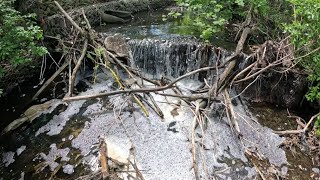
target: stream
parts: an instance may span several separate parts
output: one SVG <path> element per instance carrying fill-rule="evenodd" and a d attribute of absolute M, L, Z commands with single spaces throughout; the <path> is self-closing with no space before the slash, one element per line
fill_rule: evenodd
<path fill-rule="evenodd" d="M 192 168 L 192 155 L 190 149 L 191 144 L 192 124 L 194 116 L 189 104 L 175 97 L 167 97 L 157 94 L 151 93 L 164 115 L 162 119 L 148 106 L 148 118 L 137 103 L 129 103 L 132 97 L 124 95 L 118 95 L 93 99 L 68 102 L 57 101 L 29 125 L 24 125 L 13 132 L 1 137 L 0 162 L 0 179 L 76 179 L 80 177 L 84 179 L 98 179 L 99 167 L 99 146 L 102 140 L 108 145 L 108 155 L 118 163 L 112 162 L 111 169 L 119 179 L 132 179 L 136 176 L 135 169 L 128 165 L 128 160 L 135 162 L 146 180 L 177 179 L 185 180 L 194 179 L 194 172 Z M 319 178 L 319 167 L 314 166 L 311 158 L 306 151 L 298 149 L 293 152 L 280 147 L 286 138 L 274 134 L 272 130 L 296 129 L 296 123 L 288 118 L 286 110 L 268 104 L 258 103 L 251 103 L 243 98 L 238 98 L 236 90 L 230 93 L 242 136 L 240 140 L 228 124 L 228 120 L 225 116 L 223 103 L 219 102 L 211 104 L 212 111 L 208 114 L 206 127 L 196 129 L 195 134 L 197 145 L 197 160 L 199 172 L 201 179 L 256 179 L 258 175 L 255 168 L 260 167 L 262 171 L 276 174 L 279 178 L 284 177 L 290 179 L 314 179 Z M 187 29 L 178 21 L 162 21 L 162 15 L 168 11 L 155 11 L 137 14 L 132 22 L 124 25 L 105 25 L 95 29 L 104 36 L 113 35 L 119 33 L 123 35 L 131 49 L 134 61 L 129 63 L 154 80 L 166 77 L 173 79 L 202 66 L 201 57 L 207 49 L 201 49 L 205 44 L 180 29 Z M 13 90 L 16 95 L 12 95 L 1 101 L 1 111 L 7 122 L 19 117 L 21 111 L 25 109 L 24 104 L 33 94 L 35 84 L 26 81 L 25 85 Z M 87 87 L 78 95 L 87 95 L 110 91 L 117 90 L 111 73 L 107 71 L 99 71 L 93 76 L 81 74 L 80 82 Z M 202 86 L 201 77 L 197 75 L 177 83 L 178 88 L 186 95 L 191 94 Z M 226 41 L 223 37 L 217 36 L 212 39 L 213 46 L 224 48 L 219 56 L 226 56 L 237 45 Z M 208 65 L 216 63 L 218 56 L 213 50 L 208 55 Z M 140 84 L 149 87 L 154 85 L 139 79 Z M 46 92 L 45 98 L 52 98 L 52 92 Z M 162 93 L 174 93 L 170 88 Z M 246 154 L 247 149 L 252 153 L 252 157 Z M 119 74 L 125 74 L 120 70 Z"/>

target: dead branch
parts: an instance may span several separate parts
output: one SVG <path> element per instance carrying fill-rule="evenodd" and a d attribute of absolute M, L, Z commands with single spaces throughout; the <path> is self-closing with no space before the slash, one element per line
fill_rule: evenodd
<path fill-rule="evenodd" d="M 65 70 L 65 69 L 68 65 L 67 61 L 66 63 L 65 63 L 50 77 L 44 84 L 37 92 L 32 98 L 31 101 L 35 100 L 49 85 L 61 72 Z"/>
<path fill-rule="evenodd" d="M 137 175 L 136 179 L 137 178 L 139 180 L 144 180 L 144 178 L 141 172 L 135 163 L 132 162 L 128 159 L 129 162 L 135 170 Z"/>
<path fill-rule="evenodd" d="M 235 53 L 229 57 L 228 56 L 228 61 L 230 61 L 230 62 L 227 66 L 224 71 L 219 77 L 217 80 L 218 81 L 214 91 L 216 95 L 217 95 L 221 88 L 226 84 L 227 84 L 226 80 L 230 73 L 231 73 L 235 66 L 237 61 L 236 60 L 242 51 L 243 49 L 244 44 L 247 38 L 247 37 L 251 30 L 251 27 L 249 27 L 251 20 L 251 12 L 249 12 L 246 19 L 245 23 L 245 28 L 244 28 L 239 41 L 238 42 Z"/>
<path fill-rule="evenodd" d="M 100 141 L 101 141 L 100 144 L 100 160 L 101 168 L 102 178 L 104 179 L 108 179 L 110 175 L 109 171 L 108 162 L 108 156 L 107 158 L 108 154 L 107 143 L 105 142 L 103 138 L 101 138 Z"/>
<path fill-rule="evenodd" d="M 79 26 L 69 15 L 60 5 L 57 1 L 54 1 L 55 4 L 64 15 L 71 24 L 82 34 L 83 34 L 85 33 L 82 28 L 79 27 Z"/>
<path fill-rule="evenodd" d="M 93 29 L 91 27 L 91 23 L 90 25 L 89 21 L 86 16 L 83 8 L 82 9 L 81 8 L 82 14 L 87 25 L 89 30 Z"/>
<path fill-rule="evenodd" d="M 73 70 L 71 77 L 71 81 L 69 85 L 69 90 L 68 94 L 70 97 L 73 96 L 73 92 L 72 94 L 74 88 L 75 78 L 78 71 L 83 61 L 83 60 L 85 57 L 87 50 L 88 45 L 88 41 L 86 38 L 83 46 L 83 50 L 82 50 L 80 58 L 79 58 L 75 67 Z"/>
<path fill-rule="evenodd" d="M 259 79 L 260 75 L 258 75 L 255 79 L 246 86 L 240 93 L 230 99 L 234 99 L 240 96 L 252 85 Z M 231 83 L 230 86 L 232 85 Z"/>
<path fill-rule="evenodd" d="M 309 122 L 307 123 L 303 129 L 297 130 L 293 130 L 277 131 L 272 131 L 275 133 L 280 135 L 295 134 L 305 133 L 308 129 L 309 127 L 312 123 L 320 114 L 320 112 L 310 118 Z"/>
<path fill-rule="evenodd" d="M 245 73 L 251 69 L 253 69 L 251 68 L 255 66 L 255 63 L 252 63 L 252 64 L 248 66 L 236 75 L 232 80 L 230 84 L 231 85 L 233 85 L 234 81 Z M 246 60 L 252 57 L 250 56 L 249 55 L 246 59 Z"/>
<path fill-rule="evenodd" d="M 259 174 L 262 179 L 263 180 L 267 180 L 264 175 L 259 168 L 254 162 L 255 161 L 251 161 L 254 166 L 256 170 Z"/>
<path fill-rule="evenodd" d="M 191 144 L 192 160 L 192 164 L 195 176 L 195 178 L 196 180 L 200 180 L 199 172 L 197 163 L 196 158 L 196 151 L 195 134 L 195 130 L 198 122 L 197 118 L 198 119 L 197 115 L 194 111 L 194 119 L 192 123 L 192 127 Z"/>
<path fill-rule="evenodd" d="M 221 100 L 216 97 L 215 99 L 214 97 L 207 95 L 203 94 L 193 95 L 186 95 L 170 94 L 164 93 L 154 92 L 154 93 L 159 95 L 172 97 L 176 97 L 187 100 L 188 101 L 193 101 L 199 99 L 209 99 L 214 102 L 220 102 Z"/>
<path fill-rule="evenodd" d="M 120 94 L 133 93 L 140 93 L 153 92 L 162 91 L 171 88 L 178 82 L 186 78 L 199 72 L 213 70 L 216 68 L 214 67 L 204 67 L 190 72 L 184 75 L 179 77 L 167 85 L 161 87 L 149 88 L 132 89 L 128 89 L 115 91 L 97 94 L 91 95 L 79 96 L 71 97 L 67 97 L 63 98 L 63 101 L 69 101 L 80 100 L 96 98 L 100 97 L 109 96 Z"/>
<path fill-rule="evenodd" d="M 320 47 L 317 48 L 306 54 L 299 57 L 293 58 L 286 59 L 292 55 L 289 54 L 277 60 L 272 63 L 269 64 L 265 67 L 259 70 L 252 74 L 249 73 L 245 78 L 237 80 L 238 77 L 241 77 L 237 75 L 232 81 L 235 84 L 246 81 L 253 78 L 266 71 L 272 68 L 273 67 L 277 66 L 286 62 L 303 59 L 304 58 L 320 50 Z M 299 62 L 296 62 L 290 67 L 283 71 L 282 71 L 278 73 L 283 73 L 287 71 L 296 65 Z M 241 72 L 238 74 L 242 74 L 249 69 L 248 67 Z M 255 66 L 251 64 L 250 66 Z"/>
<path fill-rule="evenodd" d="M 229 122 L 231 122 L 230 126 L 235 128 L 235 129 L 237 133 L 238 136 L 240 133 L 240 129 L 237 121 L 236 116 L 234 112 L 232 103 L 227 89 L 224 90 L 224 94 L 226 109 L 228 115 L 229 113 Z"/>

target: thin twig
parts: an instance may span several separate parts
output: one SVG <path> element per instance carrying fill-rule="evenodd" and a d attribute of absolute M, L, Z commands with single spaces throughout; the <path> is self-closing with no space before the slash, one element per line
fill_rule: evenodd
<path fill-rule="evenodd" d="M 137 174 L 137 177 L 135 177 L 139 180 L 144 180 L 144 178 L 141 172 L 135 163 L 132 162 L 128 159 L 129 162 L 135 170 Z"/>
<path fill-rule="evenodd" d="M 184 99 L 189 101 L 193 101 L 199 99 L 208 99 L 210 98 L 211 101 L 219 102 L 222 101 L 217 98 L 215 98 L 211 96 L 209 98 L 209 95 L 204 94 L 194 95 L 187 95 L 171 94 L 163 93 L 155 92 L 155 94 L 161 95 L 163 96 L 176 97 Z"/>

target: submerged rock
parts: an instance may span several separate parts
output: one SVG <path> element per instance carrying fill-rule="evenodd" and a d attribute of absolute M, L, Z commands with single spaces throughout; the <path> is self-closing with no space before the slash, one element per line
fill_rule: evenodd
<path fill-rule="evenodd" d="M 320 174 L 320 172 L 319 168 L 312 168 L 312 171 L 315 173 Z"/>
<path fill-rule="evenodd" d="M 24 180 L 25 172 L 21 172 L 20 176 L 21 176 L 19 180 Z"/>
<path fill-rule="evenodd" d="M 59 149 L 57 148 L 56 144 L 53 144 L 49 146 L 51 148 L 48 154 L 41 153 L 39 154 L 41 158 L 45 160 L 45 163 L 49 166 L 51 171 L 54 171 L 57 166 L 58 168 L 59 164 L 59 163 L 55 161 L 60 157 L 61 157 L 61 161 L 68 161 L 71 159 L 68 157 L 67 156 L 70 150 L 69 148 Z"/>
<path fill-rule="evenodd" d="M 5 128 L 1 133 L 2 135 L 14 130 L 23 124 L 27 122 L 29 123 L 33 123 L 31 122 L 38 117 L 43 114 L 50 113 L 59 105 L 62 104 L 62 101 L 58 99 L 53 99 L 41 104 L 34 105 L 30 107 L 22 114 L 21 114 L 20 118 L 17 119 L 13 121 L 7 126 Z"/>
<path fill-rule="evenodd" d="M 14 162 L 15 162 L 15 161 L 14 157 L 15 153 L 11 151 L 7 152 L 4 152 L 2 155 L 2 162 L 5 166 L 6 167 L 7 167 Z"/>
<path fill-rule="evenodd" d="M 54 115 L 53 119 L 39 129 L 37 131 L 35 135 L 36 136 L 40 135 L 39 134 L 47 132 L 46 134 L 52 136 L 52 135 L 56 135 L 60 133 L 66 124 L 74 114 L 76 114 L 79 112 L 80 108 L 84 102 L 85 101 L 77 101 L 75 102 L 71 102 L 66 110 L 58 115 Z"/>
<path fill-rule="evenodd" d="M 67 174 L 69 174 L 69 175 L 74 173 L 74 166 L 69 164 L 65 165 L 63 167 L 63 172 Z"/>
<path fill-rule="evenodd" d="M 22 146 L 16 150 L 17 156 L 19 156 L 24 150 L 25 152 L 26 147 L 27 146 Z"/>
<path fill-rule="evenodd" d="M 130 57 L 129 52 L 130 54 L 128 46 L 124 38 L 124 37 L 119 34 L 115 34 L 114 36 L 109 36 L 105 38 L 104 43 L 105 46 L 107 50 L 113 52 L 119 57 Z"/>

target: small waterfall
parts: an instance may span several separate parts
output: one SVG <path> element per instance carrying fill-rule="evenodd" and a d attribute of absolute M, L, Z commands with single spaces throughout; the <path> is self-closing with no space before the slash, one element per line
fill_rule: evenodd
<path fill-rule="evenodd" d="M 138 40 L 136 39 L 128 41 L 128 43 L 131 48 L 134 60 L 133 65 L 137 68 L 149 74 L 153 75 L 153 78 L 159 78 L 163 76 L 172 77 L 177 77 L 194 70 L 203 67 L 208 66 L 215 65 L 218 59 L 226 54 L 226 51 L 219 51 L 221 55 L 217 54 L 216 48 L 197 41 L 197 40 L 190 38 L 181 38 L 175 38 L 163 40 L 155 39 L 148 39 Z M 190 78 L 196 79 L 200 79 L 199 75 L 195 75 Z M 207 78 L 208 76 L 206 73 L 205 75 Z M 203 77 L 200 78 L 203 80 Z"/>

